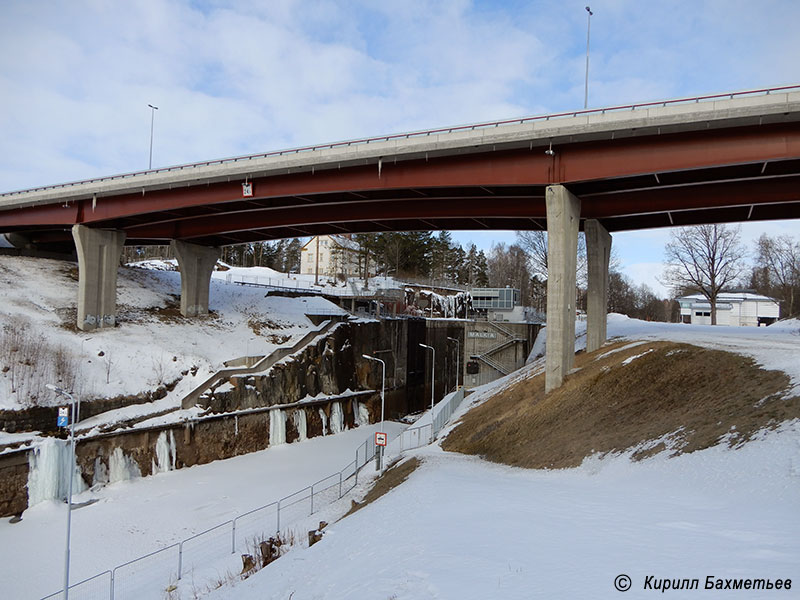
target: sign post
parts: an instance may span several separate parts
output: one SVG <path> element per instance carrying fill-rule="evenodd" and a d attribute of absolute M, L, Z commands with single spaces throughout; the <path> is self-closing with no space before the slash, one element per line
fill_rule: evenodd
<path fill-rule="evenodd" d="M 387 433 L 383 432 L 375 432 L 375 442 L 376 446 L 380 446 L 383 447 L 387 446 Z"/>

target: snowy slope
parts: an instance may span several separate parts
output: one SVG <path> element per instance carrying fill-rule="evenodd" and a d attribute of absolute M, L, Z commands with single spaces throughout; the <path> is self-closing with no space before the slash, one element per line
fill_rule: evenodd
<path fill-rule="evenodd" d="M 218 279 L 211 281 L 210 299 L 211 317 L 185 320 L 174 307 L 180 292 L 180 275 L 176 272 L 127 268 L 119 269 L 117 301 L 120 326 L 86 333 L 74 330 L 77 282 L 69 273 L 76 268 L 73 263 L 41 259 L 0 256 L 0 327 L 15 329 L 25 326 L 28 337 L 41 340 L 52 349 L 61 348 L 75 361 L 78 374 L 74 391 L 84 399 L 135 394 L 182 377 L 177 388 L 162 405 L 177 405 L 181 397 L 222 366 L 223 361 L 242 356 L 267 354 L 280 345 L 291 344 L 313 327 L 305 313 L 343 312 L 333 304 L 319 297 L 298 298 L 266 297 L 263 290 L 230 284 Z M 13 393 L 8 373 L 0 375 L 0 408 L 16 408 L 29 403 L 25 391 Z M 56 402 L 51 394 L 43 393 L 40 403 Z M 257 335 L 249 322 L 256 324 Z"/>
<path fill-rule="evenodd" d="M 794 421 L 734 451 L 722 446 L 669 459 L 663 454 L 636 463 L 629 460 L 634 448 L 622 455 L 586 459 L 578 469 L 550 471 L 525 470 L 486 463 L 477 458 L 445 453 L 437 447 L 417 451 L 426 462 L 408 481 L 371 505 L 332 526 L 326 537 L 312 548 L 298 548 L 249 579 L 211 594 L 210 599 L 309 599 L 392 598 L 396 600 L 515 598 L 619 598 L 613 582 L 621 573 L 630 576 L 633 589 L 624 597 L 641 598 L 660 591 L 642 589 L 646 580 L 697 578 L 702 589 L 706 577 L 793 579 L 794 589 L 779 595 L 793 598 L 800 581 L 800 422 Z M 796 384 L 800 381 L 800 339 L 794 326 L 753 329 L 647 323 L 612 314 L 609 318 L 610 337 L 682 341 L 754 356 L 765 367 L 786 370 Z M 460 414 L 527 373 L 539 372 L 544 366 L 541 359 L 481 389 L 461 405 Z M 702 592 L 702 598 L 773 598 L 777 591 L 700 590 L 671 592 L 671 597 L 688 598 Z M 585 339 L 579 322 L 577 346 Z"/>
<path fill-rule="evenodd" d="M 378 427 L 374 425 L 354 429 L 332 436 L 318 437 L 220 461 L 113 484 L 74 496 L 74 504 L 97 501 L 72 511 L 71 582 L 76 582 L 220 524 L 238 515 L 286 496 L 344 468 L 354 457 L 354 452 Z M 0 521 L 0 579 L 3 583 L 2 597 L 11 599 L 38 598 L 58 590 L 62 586 L 66 505 L 48 500 L 25 511 L 21 522 L 12 525 L 7 519 Z M 405 427 L 395 423 L 386 423 L 391 438 Z M 216 547 L 223 556 L 230 542 L 222 541 Z"/>
<path fill-rule="evenodd" d="M 398 600 L 516 598 L 619 598 L 613 582 L 618 575 L 627 574 L 632 580 L 631 598 L 649 597 L 643 587 L 646 578 L 698 578 L 702 589 L 706 576 L 791 578 L 800 585 L 800 521 L 796 518 L 800 497 L 800 424 L 796 424 L 736 451 L 716 448 L 668 460 L 663 455 L 634 464 L 625 456 L 586 462 L 581 468 L 562 471 L 529 471 L 485 463 L 476 458 L 447 454 L 435 449 L 419 452 L 426 462 L 407 482 L 363 510 L 333 525 L 322 541 L 311 548 L 295 550 L 247 580 L 208 596 L 216 600 L 392 598 Z M 778 594 L 774 591 L 731 595 L 730 591 L 703 591 L 702 598 L 757 598 L 792 597 L 797 591 Z M 699 592 L 673 592 L 670 597 L 692 597 Z"/>

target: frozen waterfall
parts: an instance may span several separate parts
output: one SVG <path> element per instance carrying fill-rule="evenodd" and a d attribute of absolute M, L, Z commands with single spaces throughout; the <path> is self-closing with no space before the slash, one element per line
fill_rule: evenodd
<path fill-rule="evenodd" d="M 286 443 L 286 414 L 280 409 L 273 409 L 269 411 L 270 421 L 270 431 L 269 446 L 275 446 Z"/>
<path fill-rule="evenodd" d="M 156 444 L 155 451 L 155 458 L 152 462 L 152 474 L 174 470 L 176 465 L 176 449 L 173 430 L 163 431 L 159 434 Z"/>
<path fill-rule="evenodd" d="M 344 417 L 340 402 L 333 402 L 331 406 L 330 429 L 332 434 L 337 434 L 345 430 L 344 423 Z"/>
<path fill-rule="evenodd" d="M 298 433 L 298 441 L 305 441 L 307 438 L 307 419 L 305 410 L 301 408 L 302 409 L 295 410 L 293 414 L 293 419 L 295 427 Z"/>
<path fill-rule="evenodd" d="M 136 478 L 141 477 L 141 471 L 139 466 L 134 458 L 126 456 L 121 447 L 115 447 L 109 458 L 109 477 L 110 483 L 125 481 Z"/>
<path fill-rule="evenodd" d="M 32 506 L 46 500 L 66 500 L 69 489 L 69 472 L 73 478 L 73 494 L 78 494 L 87 489 L 77 465 L 74 461 L 70 465 L 70 444 L 68 440 L 60 440 L 53 438 L 46 438 L 29 453 L 28 496 L 28 507 Z"/>

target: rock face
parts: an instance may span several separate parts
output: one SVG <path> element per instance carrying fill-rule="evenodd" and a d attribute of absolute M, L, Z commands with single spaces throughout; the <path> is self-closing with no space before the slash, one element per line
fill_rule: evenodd
<path fill-rule="evenodd" d="M 317 395 L 333 396 L 361 389 L 380 389 L 381 373 L 374 363 L 362 358 L 363 354 L 374 354 L 387 362 L 386 389 L 404 388 L 406 380 L 408 320 L 389 320 L 379 322 L 341 323 L 325 337 L 316 340 L 297 353 L 280 361 L 264 373 L 232 376 L 203 397 L 202 403 L 214 412 L 222 412 L 295 403 Z M 309 427 L 316 428 L 317 424 L 309 419 Z"/>

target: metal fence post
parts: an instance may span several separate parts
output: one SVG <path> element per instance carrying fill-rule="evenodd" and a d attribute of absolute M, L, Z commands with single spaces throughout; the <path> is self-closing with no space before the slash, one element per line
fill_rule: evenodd
<path fill-rule="evenodd" d="M 342 497 L 342 473 L 340 470 L 339 475 L 339 499 L 343 498 Z"/>
<path fill-rule="evenodd" d="M 178 564 L 177 579 L 179 580 L 181 579 L 182 563 L 182 550 L 183 542 L 179 543 Z"/>
<path fill-rule="evenodd" d="M 232 554 L 235 553 L 236 535 L 236 520 L 234 519 L 232 523 Z"/>
<path fill-rule="evenodd" d="M 110 600 L 114 600 L 114 586 L 115 582 L 114 571 L 113 569 L 111 572 L 110 582 L 109 599 Z"/>
<path fill-rule="evenodd" d="M 311 488 L 311 492 L 310 499 L 311 509 L 310 514 L 313 515 L 314 513 L 314 488 L 312 484 Z"/>
<path fill-rule="evenodd" d="M 280 499 L 277 504 L 277 512 L 276 510 L 277 518 L 277 525 L 276 532 L 279 533 L 280 531 Z"/>

